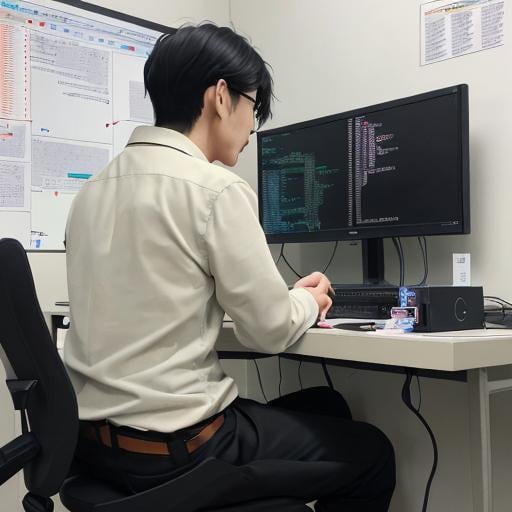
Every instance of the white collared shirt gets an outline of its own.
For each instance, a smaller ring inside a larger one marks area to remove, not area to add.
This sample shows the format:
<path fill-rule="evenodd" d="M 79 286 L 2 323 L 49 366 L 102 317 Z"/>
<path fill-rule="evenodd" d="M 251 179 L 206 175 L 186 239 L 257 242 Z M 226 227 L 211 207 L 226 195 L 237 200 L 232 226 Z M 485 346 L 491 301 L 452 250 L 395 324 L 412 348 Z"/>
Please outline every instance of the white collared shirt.
<path fill-rule="evenodd" d="M 237 397 L 236 384 L 221 370 L 215 348 L 225 311 L 233 319 L 236 336 L 242 344 L 261 352 L 278 353 L 294 343 L 317 318 L 318 308 L 311 294 L 301 288 L 290 291 L 275 266 L 258 220 L 256 195 L 248 184 L 232 172 L 210 163 L 190 139 L 176 131 L 155 127 L 137 127 L 127 147 L 102 172 L 85 183 L 73 203 L 66 229 L 68 282 L 71 314 L 71 325 L 65 343 L 65 361 L 78 398 L 80 419 L 107 419 L 117 424 L 169 433 L 190 426 L 222 410 Z"/>

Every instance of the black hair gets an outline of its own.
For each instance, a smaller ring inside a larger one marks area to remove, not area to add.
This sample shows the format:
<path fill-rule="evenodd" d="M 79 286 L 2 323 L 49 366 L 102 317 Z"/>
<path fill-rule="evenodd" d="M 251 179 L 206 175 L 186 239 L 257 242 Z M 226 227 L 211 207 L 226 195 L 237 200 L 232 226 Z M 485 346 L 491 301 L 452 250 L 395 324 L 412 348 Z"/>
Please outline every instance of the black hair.
<path fill-rule="evenodd" d="M 144 66 L 144 78 L 145 88 L 152 101 L 156 125 L 169 127 L 185 133 L 191 130 L 203 107 L 203 98 L 205 90 L 223 78 L 226 82 L 235 107 L 240 95 L 235 90 L 244 92 L 257 91 L 255 109 L 259 127 L 271 116 L 271 104 L 273 96 L 273 82 L 267 64 L 245 38 L 226 27 L 221 27 L 209 22 L 194 26 L 189 25 L 181 27 L 171 34 L 163 34 L 157 41 Z"/>

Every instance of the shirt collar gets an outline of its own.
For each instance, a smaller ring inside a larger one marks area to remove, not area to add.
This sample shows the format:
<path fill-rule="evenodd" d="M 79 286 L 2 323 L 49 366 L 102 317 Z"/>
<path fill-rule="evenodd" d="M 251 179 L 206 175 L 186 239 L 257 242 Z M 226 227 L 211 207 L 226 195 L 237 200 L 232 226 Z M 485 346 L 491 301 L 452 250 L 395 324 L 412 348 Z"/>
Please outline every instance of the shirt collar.
<path fill-rule="evenodd" d="M 177 149 L 201 160 L 208 161 L 206 157 L 196 144 L 195 144 L 185 135 L 177 131 L 167 128 L 152 126 L 138 126 L 133 131 L 128 142 L 129 144 L 133 143 L 158 144 L 172 147 Z"/>

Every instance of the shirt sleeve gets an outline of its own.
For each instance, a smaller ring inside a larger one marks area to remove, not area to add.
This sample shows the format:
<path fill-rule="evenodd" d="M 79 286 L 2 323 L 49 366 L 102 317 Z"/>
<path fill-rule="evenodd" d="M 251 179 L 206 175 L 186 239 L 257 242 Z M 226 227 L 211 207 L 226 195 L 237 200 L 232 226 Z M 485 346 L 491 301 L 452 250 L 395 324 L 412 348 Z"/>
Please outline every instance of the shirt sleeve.
<path fill-rule="evenodd" d="M 318 315 L 318 306 L 312 295 L 304 289 L 294 289 L 290 291 L 275 265 L 257 216 L 257 200 L 254 192 L 246 182 L 236 182 L 225 188 L 215 199 L 207 226 L 205 236 L 211 273 L 215 280 L 216 296 L 219 303 L 226 313 L 233 319 L 236 336 L 243 345 L 267 353 L 279 353 L 297 341 L 306 330 L 313 325 Z"/>

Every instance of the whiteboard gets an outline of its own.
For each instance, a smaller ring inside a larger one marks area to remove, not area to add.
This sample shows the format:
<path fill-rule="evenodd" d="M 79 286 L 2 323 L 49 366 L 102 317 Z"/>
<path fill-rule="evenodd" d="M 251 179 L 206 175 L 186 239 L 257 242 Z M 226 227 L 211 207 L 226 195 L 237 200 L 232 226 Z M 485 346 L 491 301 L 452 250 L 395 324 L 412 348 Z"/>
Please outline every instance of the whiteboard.
<path fill-rule="evenodd" d="M 122 151 L 133 129 L 140 124 L 153 124 L 153 114 L 150 100 L 144 95 L 143 68 L 146 60 L 160 34 L 174 29 L 74 0 L 64 1 L 43 0 L 29 1 L 0 1 L 0 237 L 17 238 L 28 251 L 64 251 L 65 227 L 68 213 L 74 197 L 87 180 L 101 171 L 113 156 Z"/>

